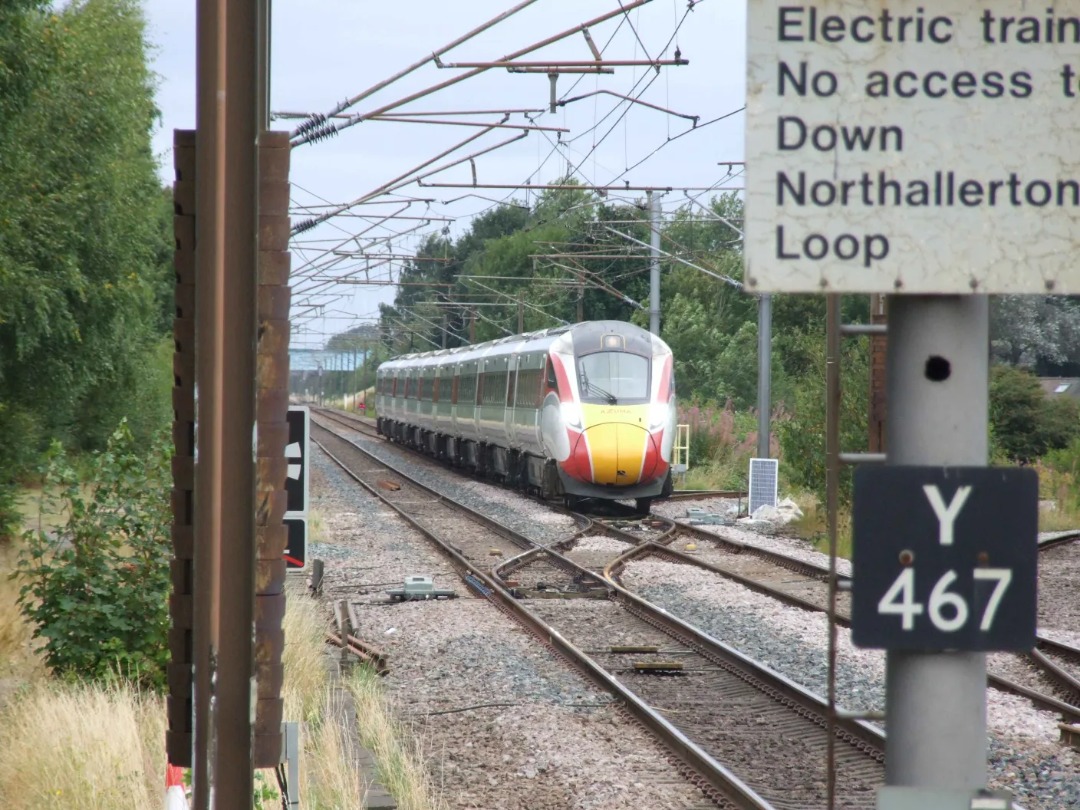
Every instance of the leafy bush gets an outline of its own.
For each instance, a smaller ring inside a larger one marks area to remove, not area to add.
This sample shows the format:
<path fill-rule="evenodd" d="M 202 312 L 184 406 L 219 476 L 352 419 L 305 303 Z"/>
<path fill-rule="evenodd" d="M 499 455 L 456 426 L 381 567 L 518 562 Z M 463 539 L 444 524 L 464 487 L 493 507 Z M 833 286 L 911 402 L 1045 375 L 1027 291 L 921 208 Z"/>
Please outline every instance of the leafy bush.
<path fill-rule="evenodd" d="M 58 443 L 49 451 L 41 507 L 66 516 L 66 523 L 52 533 L 41 528 L 24 533 L 25 547 L 14 575 L 22 579 L 19 602 L 22 611 L 35 627 L 34 636 L 45 640 L 43 652 L 47 665 L 58 675 L 105 681 L 119 674 L 146 686 L 163 686 L 167 653 L 170 539 L 170 449 L 162 436 L 147 449 L 137 446 L 125 420 L 110 438 L 106 450 L 93 456 L 94 482 L 86 492 Z"/>
<path fill-rule="evenodd" d="M 998 365 L 991 368 L 989 416 L 996 448 L 1013 462 L 1030 463 L 1048 451 L 1065 447 L 1080 433 L 1080 408 L 1074 400 L 1063 398 L 1047 399 L 1036 378 L 1031 372 L 1015 367 Z"/>
<path fill-rule="evenodd" d="M 679 484 L 683 487 L 693 489 L 745 489 L 748 484 L 749 459 L 755 455 L 757 438 L 757 415 L 753 410 L 737 411 L 731 399 L 722 407 L 712 402 L 679 403 L 678 422 L 689 426 L 689 471 Z"/>
<path fill-rule="evenodd" d="M 826 411 L 825 347 L 823 338 L 811 335 L 804 338 L 802 347 L 805 352 L 808 368 L 804 376 L 794 382 L 794 396 L 785 405 L 791 412 L 790 418 L 778 420 L 775 428 L 782 446 L 781 469 L 791 486 L 806 489 L 815 494 L 823 505 L 826 501 L 825 451 Z M 864 451 L 868 442 L 869 369 L 867 348 L 864 340 L 847 340 L 842 343 L 841 376 L 840 435 L 841 449 L 846 452 Z M 844 465 L 840 472 L 839 496 L 841 503 L 850 503 L 852 492 L 852 468 Z"/>

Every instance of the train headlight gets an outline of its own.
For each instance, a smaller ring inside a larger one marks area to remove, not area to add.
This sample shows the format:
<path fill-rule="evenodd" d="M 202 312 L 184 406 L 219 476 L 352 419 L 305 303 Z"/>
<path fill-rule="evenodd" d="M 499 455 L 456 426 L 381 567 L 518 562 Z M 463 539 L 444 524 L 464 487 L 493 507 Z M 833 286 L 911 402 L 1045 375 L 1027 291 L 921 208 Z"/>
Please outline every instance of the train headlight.
<path fill-rule="evenodd" d="M 650 405 L 649 414 L 649 426 L 651 430 L 657 430 L 667 425 L 671 411 L 671 407 L 669 403 L 659 402 L 655 402 Z"/>
<path fill-rule="evenodd" d="M 581 410 L 578 404 L 573 402 L 560 402 L 560 413 L 563 421 L 566 426 L 578 429 L 582 428 L 581 414 Z"/>

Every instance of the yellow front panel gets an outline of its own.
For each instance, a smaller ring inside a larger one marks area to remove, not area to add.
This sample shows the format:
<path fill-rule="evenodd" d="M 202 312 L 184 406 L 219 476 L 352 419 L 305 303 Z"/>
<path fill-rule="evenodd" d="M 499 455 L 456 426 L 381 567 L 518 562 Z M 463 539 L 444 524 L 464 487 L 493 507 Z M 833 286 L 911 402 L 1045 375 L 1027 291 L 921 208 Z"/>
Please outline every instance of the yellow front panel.
<path fill-rule="evenodd" d="M 640 477 L 648 435 L 643 421 L 647 418 L 647 406 L 621 406 L 586 404 L 582 408 L 586 439 L 588 443 L 593 471 L 593 482 L 597 484 L 629 485 L 638 483 Z"/>

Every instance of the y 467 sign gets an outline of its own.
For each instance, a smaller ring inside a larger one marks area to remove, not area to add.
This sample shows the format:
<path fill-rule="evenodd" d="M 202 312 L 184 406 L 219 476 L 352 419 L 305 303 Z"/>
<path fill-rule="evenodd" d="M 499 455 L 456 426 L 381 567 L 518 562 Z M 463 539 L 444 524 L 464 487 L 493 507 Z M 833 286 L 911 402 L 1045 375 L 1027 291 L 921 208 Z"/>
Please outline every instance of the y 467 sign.
<path fill-rule="evenodd" d="M 915 650 L 1028 650 L 1034 642 L 1036 619 L 1037 513 L 1037 479 L 1033 470 L 994 468 L 890 467 L 858 470 L 855 477 L 852 635 L 857 646 Z"/>

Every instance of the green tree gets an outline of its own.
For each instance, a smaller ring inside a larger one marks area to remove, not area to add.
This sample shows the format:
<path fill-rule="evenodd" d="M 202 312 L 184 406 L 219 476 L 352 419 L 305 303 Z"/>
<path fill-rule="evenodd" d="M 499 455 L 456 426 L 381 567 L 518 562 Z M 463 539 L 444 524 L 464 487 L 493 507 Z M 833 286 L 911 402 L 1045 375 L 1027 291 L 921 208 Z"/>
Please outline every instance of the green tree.
<path fill-rule="evenodd" d="M 1074 401 L 1061 398 L 1047 399 L 1033 373 L 1024 369 L 1003 365 L 996 365 L 991 368 L 989 392 L 990 403 L 989 416 L 996 445 L 1009 459 L 1022 463 L 1033 462 L 1049 450 L 1065 447 L 1080 433 L 1080 409 Z"/>
<path fill-rule="evenodd" d="M 792 414 L 777 424 L 784 468 L 792 484 L 803 487 L 815 493 L 821 503 L 825 503 L 826 489 L 825 467 L 826 391 L 825 385 L 826 357 L 824 335 L 808 334 L 802 337 L 801 355 L 809 370 L 793 381 L 793 397 L 786 403 Z M 840 443 L 845 452 L 865 450 L 868 438 L 869 365 L 866 339 L 844 340 L 841 349 L 842 389 L 840 415 Z M 852 467 L 846 466 L 841 469 L 839 494 L 842 502 L 850 502 L 852 490 Z"/>
<path fill-rule="evenodd" d="M 6 2 L 0 10 L 0 237 L 0 432 L 11 438 L 0 447 L 0 488 L 8 488 L 50 437 L 80 448 L 102 447 L 120 414 L 143 410 L 133 423 L 145 432 L 169 417 L 166 396 L 145 396 L 152 378 L 168 390 L 167 373 L 147 374 L 169 365 L 160 352 L 171 240 L 166 231 L 168 205 L 157 180 L 149 136 L 155 119 L 151 75 L 146 65 L 143 16 L 136 0 L 82 0 L 54 10 L 50 3 Z"/>

